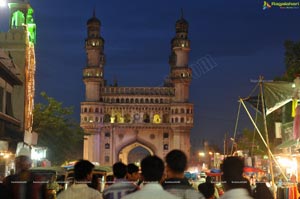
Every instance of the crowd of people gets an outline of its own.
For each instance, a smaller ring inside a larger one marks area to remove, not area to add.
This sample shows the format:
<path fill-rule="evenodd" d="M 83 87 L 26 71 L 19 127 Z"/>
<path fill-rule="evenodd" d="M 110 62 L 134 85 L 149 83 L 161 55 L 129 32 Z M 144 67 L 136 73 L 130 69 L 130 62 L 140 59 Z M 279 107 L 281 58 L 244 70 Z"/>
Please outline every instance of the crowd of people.
<path fill-rule="evenodd" d="M 160 157 L 153 155 L 145 157 L 141 162 L 141 169 L 132 163 L 127 165 L 121 162 L 116 162 L 113 166 L 113 178 L 108 181 L 102 193 L 100 191 L 99 179 L 93 173 L 94 165 L 87 160 L 78 160 L 74 167 L 74 183 L 68 188 L 62 191 L 57 195 L 57 199 L 159 199 L 242 199 L 270 199 L 274 198 L 272 193 L 265 183 L 259 183 L 253 188 L 251 182 L 243 176 L 244 161 L 238 157 L 227 157 L 223 162 L 221 166 L 222 174 L 222 183 L 225 193 L 220 197 L 212 179 L 208 176 L 205 182 L 198 185 L 196 190 L 192 185 L 189 180 L 185 178 L 184 173 L 186 171 L 188 162 L 186 154 L 182 151 L 176 149 L 169 152 L 163 161 Z M 31 162 L 30 157 L 22 156 L 16 157 L 16 173 L 6 177 L 0 187 L 0 198 L 11 199 L 49 199 L 49 195 L 47 195 L 47 188 L 49 190 L 49 183 L 34 183 L 41 182 L 29 173 Z M 56 189 L 59 188 L 55 185 L 50 185 Z"/>

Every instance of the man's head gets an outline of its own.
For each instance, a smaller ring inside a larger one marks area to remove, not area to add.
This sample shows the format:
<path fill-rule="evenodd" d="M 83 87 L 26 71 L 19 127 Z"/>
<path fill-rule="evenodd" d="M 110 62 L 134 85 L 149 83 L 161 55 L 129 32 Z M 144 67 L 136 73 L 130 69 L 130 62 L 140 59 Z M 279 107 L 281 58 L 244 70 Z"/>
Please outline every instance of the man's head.
<path fill-rule="evenodd" d="M 228 157 L 224 160 L 222 165 L 221 168 L 223 173 L 222 178 L 223 181 L 225 181 L 225 184 L 228 189 L 237 188 L 244 188 L 245 186 L 245 182 L 244 184 L 245 179 L 243 177 L 244 162 L 241 158 L 234 156 L 230 157 Z"/>
<path fill-rule="evenodd" d="M 23 155 L 21 155 L 17 157 L 16 156 L 15 161 L 16 173 L 19 173 L 20 172 L 29 170 L 30 166 L 31 168 L 32 160 L 31 161 L 30 157 Z"/>
<path fill-rule="evenodd" d="M 120 162 L 118 162 L 114 164 L 113 167 L 113 173 L 115 178 L 120 179 L 125 178 L 127 173 L 127 167 L 124 163 Z"/>
<path fill-rule="evenodd" d="M 151 155 L 146 157 L 142 160 L 141 165 L 142 174 L 143 176 L 145 181 L 152 182 L 157 182 L 161 180 L 164 172 L 164 164 L 162 160 L 158 156 L 152 155 L 151 157 Z"/>
<path fill-rule="evenodd" d="M 203 194 L 205 198 L 212 198 L 210 197 L 214 196 L 215 188 L 214 189 L 214 184 L 210 183 L 202 183 L 198 185 L 198 191 Z"/>
<path fill-rule="evenodd" d="M 134 165 L 136 164 L 131 163 L 127 165 L 127 179 L 130 181 L 137 181 L 140 177 L 139 173 L 139 169 L 138 166 Z"/>
<path fill-rule="evenodd" d="M 74 176 L 76 181 L 90 181 L 92 178 L 92 173 L 94 166 L 92 163 L 86 160 L 80 160 L 75 164 L 74 169 Z"/>
<path fill-rule="evenodd" d="M 186 169 L 187 165 L 187 157 L 183 151 L 175 149 L 175 150 L 170 151 L 166 156 L 167 170 L 171 170 L 174 173 L 179 174 L 183 174 Z"/>

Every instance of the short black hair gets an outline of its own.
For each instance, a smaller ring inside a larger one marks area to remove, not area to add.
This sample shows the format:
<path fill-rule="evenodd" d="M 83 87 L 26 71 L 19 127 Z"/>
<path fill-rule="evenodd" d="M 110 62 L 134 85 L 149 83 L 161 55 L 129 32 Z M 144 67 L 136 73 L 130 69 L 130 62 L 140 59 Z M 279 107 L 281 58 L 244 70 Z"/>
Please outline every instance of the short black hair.
<path fill-rule="evenodd" d="M 130 174 L 134 173 L 139 171 L 139 167 L 132 163 L 131 163 L 127 165 L 127 172 Z"/>
<path fill-rule="evenodd" d="M 166 155 L 166 162 L 169 168 L 174 172 L 179 173 L 183 173 L 185 170 L 187 166 L 187 157 L 183 151 L 176 149 L 175 149 L 171 151 Z"/>
<path fill-rule="evenodd" d="M 80 160 L 77 162 L 76 163 L 74 167 L 74 176 L 75 180 L 85 180 L 88 175 L 89 174 L 91 173 L 94 167 L 94 165 L 90 162 L 87 160 Z"/>
<path fill-rule="evenodd" d="M 244 162 L 242 158 L 236 156 L 232 156 L 226 158 L 221 166 L 221 170 L 223 171 L 222 180 L 226 183 L 229 188 L 246 188 L 248 182 L 246 181 L 248 180 L 243 177 Z"/>
<path fill-rule="evenodd" d="M 118 179 L 122 178 L 126 178 L 125 177 L 127 173 L 127 167 L 124 163 L 120 162 L 116 162 L 113 166 L 113 172 L 114 176 Z"/>
<path fill-rule="evenodd" d="M 222 165 L 221 168 L 223 172 L 223 176 L 225 180 L 236 180 L 241 178 L 243 173 L 244 166 L 244 162 L 241 158 L 234 156 L 230 156 L 232 157 L 228 157 L 224 160 Z"/>
<path fill-rule="evenodd" d="M 214 184 L 210 183 L 202 183 L 198 185 L 198 188 L 199 192 L 203 194 L 205 198 L 211 198 L 214 194 L 215 191 Z"/>
<path fill-rule="evenodd" d="M 162 178 L 164 171 L 164 163 L 162 159 L 155 155 L 151 155 L 146 157 L 141 161 L 141 166 L 142 174 L 144 178 L 145 181 L 150 181 L 148 182 L 155 181 L 160 181 Z"/>

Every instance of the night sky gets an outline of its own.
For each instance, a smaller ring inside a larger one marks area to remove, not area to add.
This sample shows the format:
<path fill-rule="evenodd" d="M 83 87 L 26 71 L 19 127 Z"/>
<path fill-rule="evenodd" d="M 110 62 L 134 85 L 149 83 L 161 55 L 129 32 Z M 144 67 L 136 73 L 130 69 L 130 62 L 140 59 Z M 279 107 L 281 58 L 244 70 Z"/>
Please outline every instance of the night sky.
<path fill-rule="evenodd" d="M 221 145 L 225 133 L 233 134 L 238 107 L 237 98 L 248 96 L 255 85 L 253 80 L 257 80 L 259 75 L 263 75 L 265 79 L 270 80 L 277 76 L 281 76 L 285 71 L 284 58 L 284 40 L 300 40 L 300 9 L 282 9 L 275 7 L 263 11 L 263 1 L 219 1 L 181 1 L 177 0 L 167 1 L 152 0 L 148 1 L 133 0 L 129 1 L 105 1 L 31 0 L 31 4 L 35 11 L 35 21 L 37 25 L 37 34 L 36 57 L 37 64 L 36 79 L 36 102 L 40 102 L 39 93 L 44 90 L 50 96 L 63 102 L 64 106 L 74 106 L 75 112 L 74 116 L 79 122 L 80 102 L 84 100 L 84 85 L 82 81 L 82 70 L 86 63 L 86 56 L 84 48 L 84 41 L 86 37 L 86 22 L 92 15 L 95 7 L 97 17 L 101 20 L 102 26 L 101 34 L 105 41 L 106 62 L 104 75 L 110 85 L 116 78 L 120 86 L 160 86 L 169 72 L 168 58 L 170 54 L 170 42 L 175 34 L 175 23 L 180 17 L 180 9 L 183 8 L 184 17 L 189 23 L 189 37 L 191 41 L 190 66 L 198 71 L 194 75 L 191 86 L 191 102 L 195 104 L 194 111 L 195 115 L 192 136 L 193 144 L 199 146 L 203 139 Z M 0 8 L 0 31 L 7 31 L 8 21 L 8 15 L 7 8 Z M 253 129 L 243 109 L 238 128 L 239 133 L 246 127 Z M 208 57 L 213 66 L 204 72 L 199 72 L 200 61 Z"/>

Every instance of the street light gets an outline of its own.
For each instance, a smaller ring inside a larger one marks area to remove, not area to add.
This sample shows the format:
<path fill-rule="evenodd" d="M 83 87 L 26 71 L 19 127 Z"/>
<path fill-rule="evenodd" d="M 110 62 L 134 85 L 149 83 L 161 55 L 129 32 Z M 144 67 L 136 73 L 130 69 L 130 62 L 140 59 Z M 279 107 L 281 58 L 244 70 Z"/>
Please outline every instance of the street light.
<path fill-rule="evenodd" d="M 0 0 L 0 7 L 6 7 L 7 5 L 7 4 L 6 0 Z"/>

